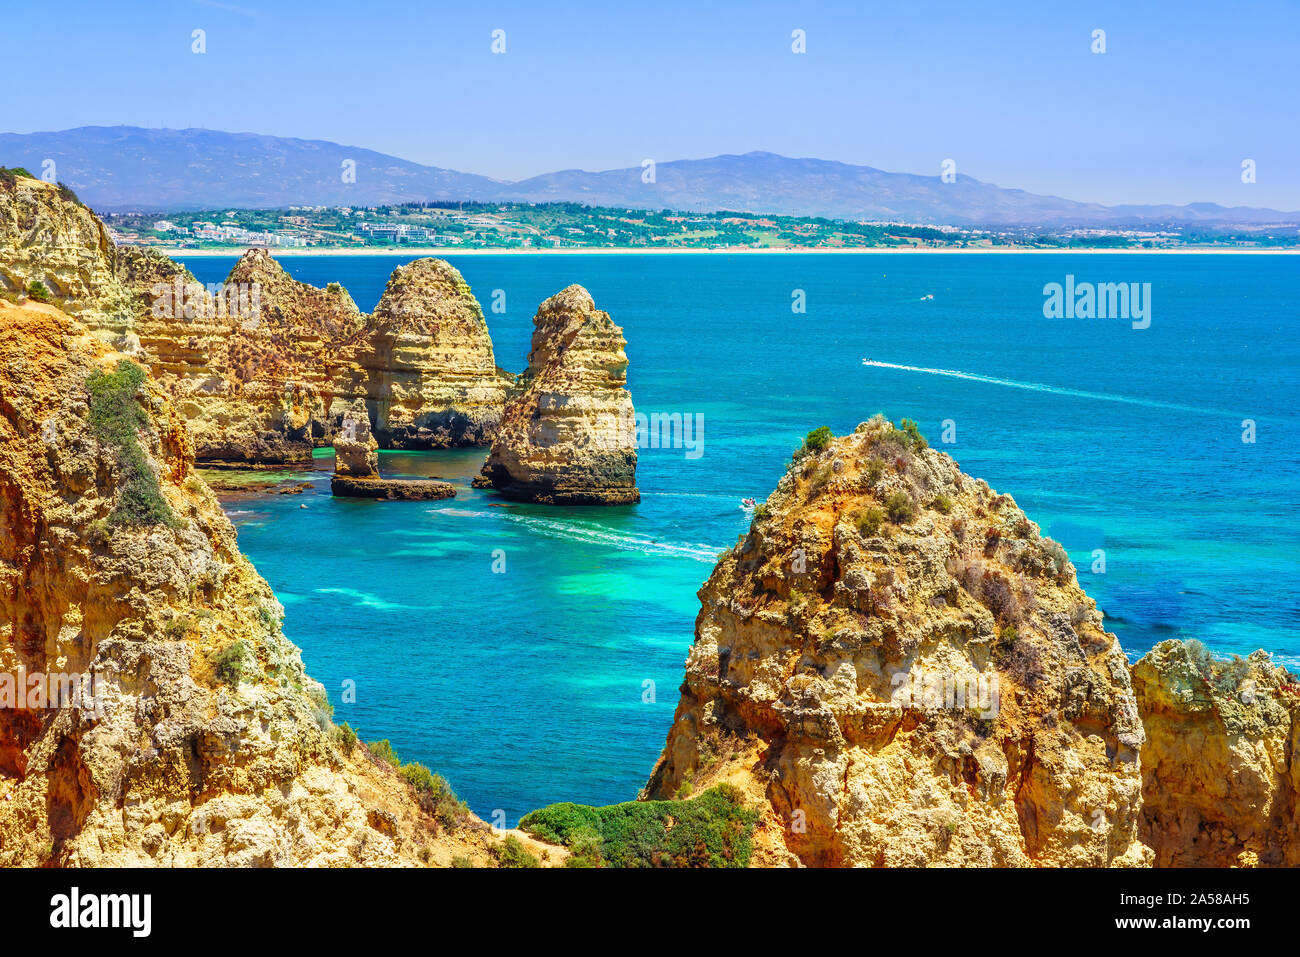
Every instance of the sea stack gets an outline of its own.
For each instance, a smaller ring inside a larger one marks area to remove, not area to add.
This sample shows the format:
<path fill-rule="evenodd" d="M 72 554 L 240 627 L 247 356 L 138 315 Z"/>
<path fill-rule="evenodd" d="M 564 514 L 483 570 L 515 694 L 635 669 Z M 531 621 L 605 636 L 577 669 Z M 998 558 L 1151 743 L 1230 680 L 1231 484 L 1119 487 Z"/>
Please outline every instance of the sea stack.
<path fill-rule="evenodd" d="M 636 462 L 634 408 L 625 382 L 628 364 L 623 333 L 606 312 L 598 310 L 586 289 L 575 283 L 542 303 L 537 312 L 527 370 L 507 402 L 501 425 L 475 486 L 495 488 L 512 499 L 558 505 L 619 505 L 639 502 L 635 479 Z"/>
<path fill-rule="evenodd" d="M 378 445 L 371 432 L 369 417 L 363 400 L 357 399 L 352 406 L 343 416 L 341 425 L 334 439 L 335 472 L 331 480 L 331 491 L 334 496 L 379 499 L 438 499 L 455 497 L 455 488 L 448 483 L 434 480 L 405 480 L 381 478 L 378 469 Z"/>
<path fill-rule="evenodd" d="M 361 396 L 375 415 L 374 430 L 384 448 L 425 449 L 489 444 L 499 423 L 510 376 L 495 366 L 493 347 L 484 315 L 468 284 L 457 270 L 442 259 L 420 259 L 395 269 L 371 318 L 346 357 L 347 365 L 334 370 L 335 391 L 345 401 Z"/>
<path fill-rule="evenodd" d="M 927 448 L 914 426 L 898 430 L 879 417 L 840 439 L 814 431 L 739 543 L 723 556 L 699 594 L 702 603 L 681 697 L 663 752 L 643 796 L 657 799 L 725 780 L 741 787 L 764 812 L 755 836 L 755 863 L 819 866 L 1142 866 L 1153 857 L 1138 835 L 1142 797 L 1139 751 L 1144 739 L 1126 660 L 1060 546 L 1045 538 L 1009 497 L 962 473 L 949 456 Z"/>

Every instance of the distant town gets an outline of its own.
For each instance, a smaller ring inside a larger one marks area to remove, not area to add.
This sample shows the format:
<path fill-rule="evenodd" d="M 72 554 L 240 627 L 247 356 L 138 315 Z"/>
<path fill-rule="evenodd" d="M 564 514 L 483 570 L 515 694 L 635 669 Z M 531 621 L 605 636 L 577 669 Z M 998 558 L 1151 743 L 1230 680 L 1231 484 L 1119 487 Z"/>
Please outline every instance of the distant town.
<path fill-rule="evenodd" d="M 1089 228 L 1057 230 L 1005 227 L 981 229 L 884 222 L 853 222 L 815 217 L 779 216 L 737 212 L 646 211 L 562 203 L 423 203 L 359 208 L 340 206 L 295 206 L 278 210 L 229 209 L 163 214 L 110 214 L 104 217 L 116 242 L 173 249 L 312 248 L 324 250 L 419 247 L 519 250 L 652 248 L 717 249 L 848 249 L 878 247 L 971 248 L 975 247 L 1142 249 L 1295 247 L 1300 244 L 1300 230 L 1295 227 L 1223 227 L 1172 225 L 1164 228 Z"/>

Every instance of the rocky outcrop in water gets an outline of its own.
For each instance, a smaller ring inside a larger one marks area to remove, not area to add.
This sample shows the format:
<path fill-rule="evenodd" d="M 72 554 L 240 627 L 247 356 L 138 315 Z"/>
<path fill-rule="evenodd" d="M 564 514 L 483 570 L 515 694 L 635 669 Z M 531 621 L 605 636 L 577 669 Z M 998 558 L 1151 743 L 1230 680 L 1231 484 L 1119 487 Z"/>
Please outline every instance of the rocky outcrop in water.
<path fill-rule="evenodd" d="M 346 363 L 332 370 L 335 392 L 348 401 L 361 396 L 372 415 L 376 437 L 385 448 L 422 449 L 488 444 L 498 425 L 510 376 L 497 368 L 486 320 L 467 283 L 454 267 L 440 259 L 421 259 L 395 269 L 376 308 L 353 346 L 342 356 Z"/>
<path fill-rule="evenodd" d="M 1200 643 L 1171 640 L 1160 643 L 1132 667 L 1132 681 L 1148 739 L 1142 751 L 1144 794 L 1142 838 L 1154 849 L 1156 866 L 1300 866 L 1300 695 L 1300 682 L 1259 650 L 1246 659 L 1214 660 Z"/>
<path fill-rule="evenodd" d="M 335 475 L 365 479 L 379 478 L 377 445 L 372 434 L 368 415 L 363 401 L 359 399 L 343 416 L 341 425 L 334 439 L 335 465 Z"/>
<path fill-rule="evenodd" d="M 635 479 L 636 457 L 634 407 L 626 387 L 627 363 L 623 333 L 606 312 L 597 309 L 588 291 L 574 284 L 542 303 L 537 312 L 528 367 L 507 402 L 500 428 L 475 486 L 495 488 L 510 498 L 552 504 L 626 504 L 640 501 Z"/>
<path fill-rule="evenodd" d="M 962 473 L 950 457 L 925 447 L 920 435 L 876 419 L 841 439 L 815 432 L 737 546 L 723 556 L 699 594 L 702 602 L 677 713 L 645 796 L 664 797 L 726 780 L 741 787 L 765 812 L 756 835 L 756 863 L 832 866 L 969 865 L 1142 865 L 1152 858 L 1137 836 L 1142 799 L 1139 753 L 1144 737 L 1123 651 L 1082 589 L 1061 547 L 1046 539 L 1010 498 Z"/>
<path fill-rule="evenodd" d="M 448 483 L 436 480 L 384 479 L 379 475 L 377 445 L 372 435 L 368 416 L 363 400 L 357 399 L 352 407 L 343 416 L 341 426 L 334 439 L 335 461 L 335 472 L 331 480 L 331 491 L 334 496 L 391 500 L 423 500 L 455 497 L 455 488 Z"/>
<path fill-rule="evenodd" d="M 445 802 L 431 817 L 433 798 L 332 728 L 325 691 L 305 674 L 299 652 L 281 632 L 282 609 L 265 582 L 237 550 L 235 532 L 208 487 L 194 474 L 187 428 L 165 391 L 78 322 L 50 306 L 0 304 L 0 703 L 0 865 L 373 865 L 449 863 L 454 855 L 485 863 L 492 838 L 480 822 Z"/>

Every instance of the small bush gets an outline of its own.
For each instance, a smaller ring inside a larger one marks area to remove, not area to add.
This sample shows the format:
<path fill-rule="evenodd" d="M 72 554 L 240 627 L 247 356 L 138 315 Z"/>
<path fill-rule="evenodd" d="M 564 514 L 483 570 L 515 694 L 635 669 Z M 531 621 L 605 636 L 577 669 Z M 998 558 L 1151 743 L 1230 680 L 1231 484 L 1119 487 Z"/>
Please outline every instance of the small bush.
<path fill-rule="evenodd" d="M 1053 576 L 1059 578 L 1065 574 L 1069 566 L 1069 560 L 1068 555 L 1062 545 L 1052 539 L 1044 539 L 1042 543 L 1043 549 L 1048 561 Z"/>
<path fill-rule="evenodd" d="M 770 508 L 765 502 L 757 506 L 754 511 L 753 516 L 754 520 L 759 520 L 767 518 L 770 514 Z"/>
<path fill-rule="evenodd" d="M 942 514 L 946 515 L 950 513 L 953 507 L 953 503 L 950 497 L 944 494 L 938 494 L 931 503 L 931 507 Z"/>
<path fill-rule="evenodd" d="M 191 615 L 184 614 L 175 616 L 166 626 L 164 630 L 167 637 L 173 640 L 179 640 L 189 635 L 196 625 L 195 619 Z"/>
<path fill-rule="evenodd" d="M 48 288 L 39 280 L 31 280 L 28 285 L 26 290 L 28 298 L 37 302 L 48 303 L 52 300 L 52 296 Z"/>
<path fill-rule="evenodd" d="M 111 531 L 108 521 L 104 517 L 93 521 L 87 527 L 87 539 L 92 546 L 103 546 L 108 544 L 111 540 Z"/>
<path fill-rule="evenodd" d="M 865 537 L 869 537 L 876 534 L 884 521 L 885 515 L 879 508 L 869 507 L 857 513 L 854 520 L 859 533 Z"/>
<path fill-rule="evenodd" d="M 336 727 L 334 731 L 335 738 L 343 752 L 346 756 L 350 756 L 353 752 L 358 741 L 358 737 L 354 729 L 352 729 L 348 723 L 344 723 Z"/>
<path fill-rule="evenodd" d="M 821 426 L 809 432 L 804 441 L 804 448 L 813 452 L 819 452 L 825 449 L 830 443 L 833 436 L 831 430 L 828 426 Z"/>
<path fill-rule="evenodd" d="M 232 687 L 237 687 L 243 675 L 246 662 L 247 646 L 243 641 L 236 641 L 211 655 L 209 659 L 216 677 L 222 682 Z"/>
<path fill-rule="evenodd" d="M 928 448 L 928 442 L 920 432 L 918 427 L 915 421 L 907 418 L 903 418 L 901 425 L 902 430 L 907 437 L 907 442 L 909 449 L 916 451 L 920 451 Z"/>
<path fill-rule="evenodd" d="M 897 524 L 904 524 L 912 520 L 915 514 L 915 507 L 911 499 L 905 492 L 895 491 L 889 495 L 885 502 L 885 509 L 891 521 Z"/>
<path fill-rule="evenodd" d="M 539 862 L 514 835 L 509 835 L 501 842 L 491 847 L 490 852 L 501 868 L 537 868 L 541 866 Z"/>
<path fill-rule="evenodd" d="M 395 768 L 399 767 L 401 760 L 388 739 L 383 739 L 368 743 L 367 748 L 372 757 L 378 762 L 386 763 Z"/>
<path fill-rule="evenodd" d="M 920 433 L 916 423 L 912 420 L 906 418 L 901 421 L 901 427 L 894 427 L 891 423 L 883 437 L 884 441 L 891 442 L 910 452 L 919 452 L 928 447 L 927 441 Z"/>
<path fill-rule="evenodd" d="M 885 466 L 884 462 L 877 458 L 871 456 L 866 462 L 864 469 L 868 481 L 874 484 L 883 476 L 885 470 Z"/>
<path fill-rule="evenodd" d="M 455 795 L 447 781 L 424 765 L 416 761 L 400 766 L 400 774 L 411 788 L 422 809 L 446 829 L 453 830 L 461 823 L 468 812 L 468 806 Z M 396 753 L 390 763 L 396 764 Z"/>
<path fill-rule="evenodd" d="M 475 868 L 476 865 L 467 857 L 463 856 L 453 856 L 450 866 L 453 868 Z"/>

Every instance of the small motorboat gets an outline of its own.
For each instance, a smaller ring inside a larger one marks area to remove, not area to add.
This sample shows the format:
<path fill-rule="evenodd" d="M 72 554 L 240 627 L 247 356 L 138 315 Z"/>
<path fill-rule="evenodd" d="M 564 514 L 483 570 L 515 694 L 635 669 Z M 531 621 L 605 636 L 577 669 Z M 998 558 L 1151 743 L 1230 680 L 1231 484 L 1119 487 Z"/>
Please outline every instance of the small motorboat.
<path fill-rule="evenodd" d="M 744 498 L 742 501 L 741 508 L 748 511 L 751 511 L 756 508 L 757 502 L 752 498 Z"/>

